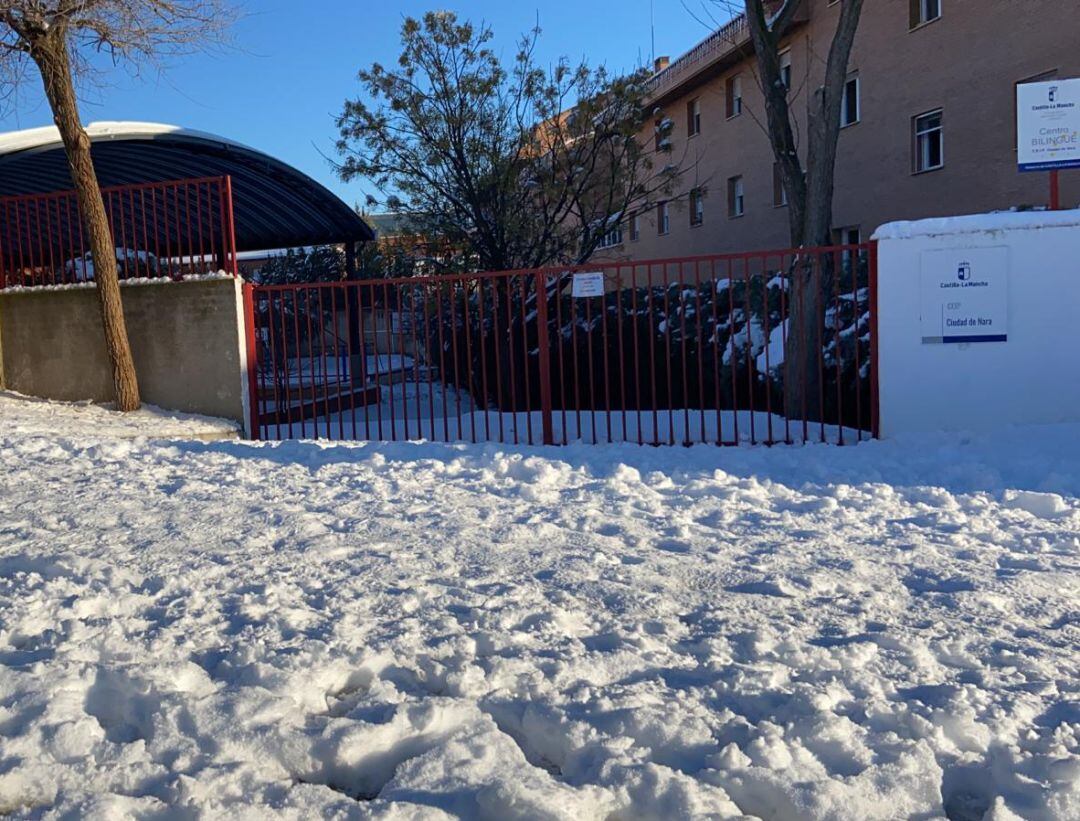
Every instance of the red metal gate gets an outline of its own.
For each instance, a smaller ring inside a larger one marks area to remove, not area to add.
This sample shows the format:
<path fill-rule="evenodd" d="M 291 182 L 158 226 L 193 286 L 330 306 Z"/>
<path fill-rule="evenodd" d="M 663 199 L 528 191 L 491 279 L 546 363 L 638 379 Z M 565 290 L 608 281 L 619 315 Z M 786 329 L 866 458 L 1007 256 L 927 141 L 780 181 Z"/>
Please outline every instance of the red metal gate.
<path fill-rule="evenodd" d="M 231 181 L 227 176 L 145 183 L 102 188 L 102 193 L 116 251 L 119 279 L 174 278 L 219 272 L 237 274 Z M 0 288 L 51 286 L 93 281 L 94 272 L 88 240 L 84 233 L 75 191 L 0 197 Z"/>
<path fill-rule="evenodd" d="M 460 275 L 247 287 L 247 296 L 253 429 L 261 439 L 304 438 L 383 440 L 493 441 L 506 443 L 635 442 L 639 444 L 853 442 L 870 437 L 876 426 L 874 348 L 874 245 L 862 245 Z"/>

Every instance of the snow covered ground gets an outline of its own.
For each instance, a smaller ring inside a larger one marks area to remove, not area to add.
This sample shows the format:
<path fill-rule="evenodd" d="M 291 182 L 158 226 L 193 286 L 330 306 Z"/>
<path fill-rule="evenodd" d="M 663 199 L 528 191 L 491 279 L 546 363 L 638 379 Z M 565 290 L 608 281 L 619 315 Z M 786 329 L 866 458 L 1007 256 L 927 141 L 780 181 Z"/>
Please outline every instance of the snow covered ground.
<path fill-rule="evenodd" d="M 58 402 L 25 396 L 14 392 L 0 390 L 0 425 L 5 436 L 20 435 L 24 436 L 61 434 L 69 436 L 91 435 L 108 438 L 180 438 L 203 439 L 236 438 L 239 434 L 239 426 L 230 420 L 166 410 L 150 405 L 145 405 L 135 413 L 119 415 L 106 406 L 83 402 Z"/>
<path fill-rule="evenodd" d="M 0 403 L 0 811 L 33 818 L 546 818 L 550 819 L 831 818 L 1076 819 L 1080 813 L 1080 427 L 1033 429 L 991 439 L 922 438 L 860 445 L 729 449 L 611 446 L 541 449 L 435 444 L 373 445 L 116 440 L 13 421 Z"/>

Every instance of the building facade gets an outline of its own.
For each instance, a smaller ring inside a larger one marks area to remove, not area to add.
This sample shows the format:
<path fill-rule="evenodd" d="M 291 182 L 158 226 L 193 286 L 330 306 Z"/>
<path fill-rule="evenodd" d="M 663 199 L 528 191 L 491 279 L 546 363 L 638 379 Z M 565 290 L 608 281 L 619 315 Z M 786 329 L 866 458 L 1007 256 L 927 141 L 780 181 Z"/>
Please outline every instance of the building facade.
<path fill-rule="evenodd" d="M 838 241 L 866 240 L 884 222 L 1045 205 L 1049 196 L 1048 174 L 1018 172 L 1015 145 L 1015 88 L 1017 83 L 1080 76 L 1080 20 L 1073 0 L 866 0 L 850 63 L 839 140 L 833 220 Z M 738 17 L 672 63 L 661 57 L 651 83 L 651 106 L 683 175 L 669 202 L 656 204 L 629 221 L 598 256 L 619 259 L 648 259 L 781 248 L 789 244 L 788 214 L 765 128 L 764 107 L 746 21 Z M 788 36 L 783 60 L 799 134 L 806 135 L 806 105 L 820 83 L 840 8 L 840 0 L 805 0 L 798 19 Z M 1061 177 L 1062 203 L 1071 207 L 1080 203 L 1080 171 L 1067 171 Z M 652 123 L 642 139 L 656 140 Z"/>

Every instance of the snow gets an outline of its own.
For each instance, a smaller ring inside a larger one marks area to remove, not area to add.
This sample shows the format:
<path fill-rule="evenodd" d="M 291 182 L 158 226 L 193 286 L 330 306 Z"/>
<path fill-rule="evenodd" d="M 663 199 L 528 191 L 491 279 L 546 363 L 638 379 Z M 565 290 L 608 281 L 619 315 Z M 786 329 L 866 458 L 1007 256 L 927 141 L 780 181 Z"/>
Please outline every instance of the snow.
<path fill-rule="evenodd" d="M 239 425 L 230 420 L 162 409 L 146 403 L 136 412 L 118 415 L 110 406 L 84 402 L 75 403 L 54 401 L 25 396 L 15 392 L 0 390 L 0 422 L 5 436 L 45 436 L 61 431 L 68 435 L 92 435 L 109 438 L 205 439 L 234 438 L 239 435 Z"/>
<path fill-rule="evenodd" d="M 347 399 L 340 403 L 344 410 L 339 412 L 335 397 L 315 397 L 333 412 L 302 421 L 296 412 L 292 421 L 284 411 L 285 423 L 265 426 L 261 438 L 274 440 L 301 438 L 335 440 L 425 441 L 434 442 L 510 442 L 535 445 L 543 442 L 543 414 L 539 411 L 503 412 L 479 409 L 467 392 L 450 387 L 398 382 L 381 390 L 379 404 L 351 408 Z M 595 411 L 557 408 L 552 411 L 552 433 L 554 443 L 595 443 L 688 444 L 707 443 L 742 444 L 783 442 L 793 444 L 831 442 L 853 443 L 871 434 L 848 427 L 795 420 L 764 411 L 705 410 L 699 408 L 640 410 Z M 268 411 L 277 406 L 270 400 L 263 405 Z"/>
<path fill-rule="evenodd" d="M 766 373 L 770 371 L 775 374 L 781 370 L 785 359 L 785 346 L 790 318 L 785 318 L 782 323 L 778 324 L 770 330 L 768 343 L 757 356 L 755 361 L 758 373 Z"/>
<path fill-rule="evenodd" d="M 881 226 L 873 233 L 872 240 L 900 240 L 943 235 L 994 232 L 1016 230 L 1067 227 L 1080 227 L 1080 209 L 1059 211 L 1012 211 L 987 213 L 954 217 L 934 218 L 912 221 L 895 221 Z"/>
<path fill-rule="evenodd" d="M 0 811 L 33 818 L 724 818 L 809 819 L 844 818 L 1063 819 L 1080 817 L 1080 583 L 1080 426 L 1017 429 L 994 437 L 927 435 L 849 447 L 663 448 L 573 446 L 547 450 L 490 445 L 167 442 L 90 433 L 87 408 L 7 401 L 0 411 Z M 114 427 L 142 425 L 126 415 Z"/>
<path fill-rule="evenodd" d="M 202 142 L 209 142 L 254 151 L 246 145 L 218 135 L 168 124 L 133 121 L 100 121 L 87 124 L 84 130 L 92 140 L 108 139 L 113 140 L 152 138 L 162 136 L 180 137 Z M 12 154 L 31 149 L 39 149 L 63 144 L 57 126 L 45 126 L 0 134 L 0 155 Z"/>
<path fill-rule="evenodd" d="M 187 274 L 177 277 L 166 275 L 151 277 L 128 277 L 120 280 L 121 287 L 171 284 L 179 281 L 190 282 L 236 279 L 234 275 L 223 270 L 198 274 Z M 84 289 L 92 289 L 96 287 L 93 277 L 92 262 L 88 278 L 77 281 L 27 286 L 17 286 L 9 285 L 4 288 L 4 293 L 34 292 L 43 291 L 62 291 Z"/>

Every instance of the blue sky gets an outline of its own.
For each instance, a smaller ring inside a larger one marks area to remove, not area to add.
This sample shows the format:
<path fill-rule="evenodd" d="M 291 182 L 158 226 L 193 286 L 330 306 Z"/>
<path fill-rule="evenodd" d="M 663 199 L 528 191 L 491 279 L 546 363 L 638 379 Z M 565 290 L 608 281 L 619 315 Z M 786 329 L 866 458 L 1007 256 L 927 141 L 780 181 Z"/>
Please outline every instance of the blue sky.
<path fill-rule="evenodd" d="M 234 30 L 235 45 L 225 53 L 189 56 L 173 62 L 163 77 L 153 73 L 136 78 L 123 69 L 108 72 L 109 86 L 86 92 L 82 112 L 85 123 L 97 120 L 139 120 L 169 123 L 221 134 L 276 155 L 327 185 L 351 203 L 363 200 L 363 184 L 339 182 L 321 152 L 333 156 L 334 118 L 345 98 L 360 94 L 355 72 L 375 61 L 393 63 L 399 52 L 399 31 L 403 15 L 417 16 L 432 8 L 450 8 L 463 18 L 487 21 L 495 31 L 497 49 L 510 59 L 518 36 L 539 21 L 543 32 L 538 56 L 552 62 L 561 55 L 627 70 L 650 57 L 650 0 L 549 0 L 542 4 L 504 0 L 480 0 L 448 6 L 436 0 L 379 3 L 354 0 L 247 0 L 244 17 Z M 656 0 L 655 37 L 657 54 L 678 55 L 706 35 L 708 30 L 682 4 Z M 38 89 L 39 79 L 35 72 L 15 108 L 0 116 L 0 131 L 51 124 L 51 117 Z"/>

